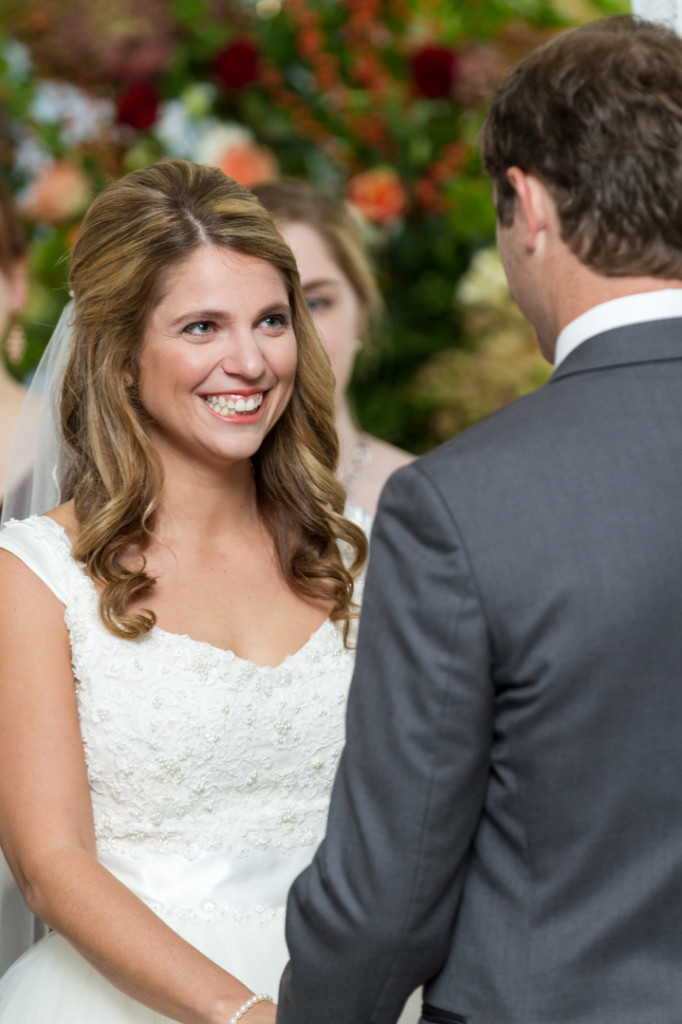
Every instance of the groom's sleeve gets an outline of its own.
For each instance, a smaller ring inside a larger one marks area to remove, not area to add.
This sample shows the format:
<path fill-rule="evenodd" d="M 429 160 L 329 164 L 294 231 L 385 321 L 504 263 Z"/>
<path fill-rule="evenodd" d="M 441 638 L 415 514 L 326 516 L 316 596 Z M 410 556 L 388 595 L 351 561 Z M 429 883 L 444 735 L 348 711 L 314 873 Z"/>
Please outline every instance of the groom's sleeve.
<path fill-rule="evenodd" d="M 487 782 L 492 730 L 493 697 L 488 636 L 477 588 L 456 523 L 425 470 L 417 462 L 394 475 L 384 490 L 374 530 L 359 636 L 357 662 L 349 698 L 346 745 L 333 790 L 327 835 L 312 865 L 296 880 L 287 905 L 287 937 L 291 958 L 281 986 L 277 1024 L 388 1024 L 396 1020 L 410 991 L 437 973 L 447 956 L 470 844 L 479 817 Z"/>

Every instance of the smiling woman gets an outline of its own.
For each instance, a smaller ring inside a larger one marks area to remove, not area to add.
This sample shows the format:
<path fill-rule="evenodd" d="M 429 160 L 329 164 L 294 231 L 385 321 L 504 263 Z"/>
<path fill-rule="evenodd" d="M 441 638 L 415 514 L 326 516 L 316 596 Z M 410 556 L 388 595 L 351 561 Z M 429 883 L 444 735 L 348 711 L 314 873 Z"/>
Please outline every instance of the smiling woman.
<path fill-rule="evenodd" d="M 272 1002 L 286 958 L 283 921 L 287 890 L 323 836 L 329 793 L 343 739 L 344 703 L 353 663 L 352 640 L 366 548 L 366 516 L 344 508 L 344 490 L 335 478 L 337 445 L 333 422 L 333 377 L 307 311 L 291 254 L 255 197 L 216 170 L 171 160 L 131 174 L 108 187 L 91 206 L 74 248 L 70 279 L 75 301 L 65 317 L 69 350 L 61 388 L 62 505 L 5 526 L 0 535 L 0 586 L 14 598 L 0 607 L 0 840 L 28 904 L 54 930 L 9 971 L 0 985 L 0 1023 L 37 1020 L 60 1024 L 153 1024 L 170 1019 L 195 1024 L 275 1021 Z"/>

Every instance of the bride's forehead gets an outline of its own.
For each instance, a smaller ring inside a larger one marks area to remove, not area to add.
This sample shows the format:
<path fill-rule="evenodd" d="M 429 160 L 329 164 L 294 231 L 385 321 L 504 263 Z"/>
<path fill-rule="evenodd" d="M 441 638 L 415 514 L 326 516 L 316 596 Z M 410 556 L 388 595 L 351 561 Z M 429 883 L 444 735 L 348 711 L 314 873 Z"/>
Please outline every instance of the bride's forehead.
<path fill-rule="evenodd" d="M 267 261 L 223 247 L 211 247 L 211 251 L 197 250 L 186 259 L 169 269 L 160 284 L 155 301 L 150 311 L 150 320 L 160 316 L 173 315 L 178 308 L 188 307 L 214 309 L 244 309 L 274 302 L 289 303 L 289 289 L 282 273 L 277 267 Z"/>

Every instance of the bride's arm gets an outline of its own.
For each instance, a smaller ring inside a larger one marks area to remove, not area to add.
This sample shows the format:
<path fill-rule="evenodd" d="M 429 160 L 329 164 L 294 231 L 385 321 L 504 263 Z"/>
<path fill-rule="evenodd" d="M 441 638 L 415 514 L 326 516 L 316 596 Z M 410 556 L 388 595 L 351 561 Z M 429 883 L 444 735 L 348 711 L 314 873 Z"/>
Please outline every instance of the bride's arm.
<path fill-rule="evenodd" d="M 0 842 L 28 905 L 37 916 L 70 941 L 93 966 L 124 992 L 155 1010 L 185 1024 L 226 1024 L 253 992 L 182 939 L 96 860 L 93 816 L 78 717 L 68 635 L 60 602 L 18 558 L 0 549 Z M 269 1024 L 275 1019 L 274 1007 L 262 1002 L 248 1011 L 243 1024 Z"/>

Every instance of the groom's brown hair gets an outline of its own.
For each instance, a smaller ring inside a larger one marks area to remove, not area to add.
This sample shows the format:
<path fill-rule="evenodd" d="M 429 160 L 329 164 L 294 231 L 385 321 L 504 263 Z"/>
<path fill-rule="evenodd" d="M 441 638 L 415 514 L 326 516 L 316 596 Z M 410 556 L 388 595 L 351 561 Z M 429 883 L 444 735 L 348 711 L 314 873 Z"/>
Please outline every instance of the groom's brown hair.
<path fill-rule="evenodd" d="M 495 95 L 482 132 L 483 163 L 494 184 L 498 217 L 503 227 L 512 224 L 516 194 L 506 175 L 512 165 L 541 179 L 554 198 L 564 241 L 582 262 L 606 276 L 649 275 L 665 278 L 682 278 L 682 40 L 672 30 L 627 16 L 618 16 L 594 22 L 558 36 L 534 50 L 517 65 Z"/>

